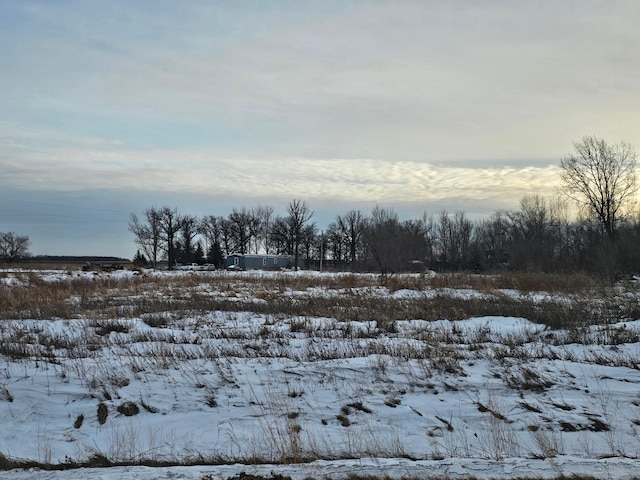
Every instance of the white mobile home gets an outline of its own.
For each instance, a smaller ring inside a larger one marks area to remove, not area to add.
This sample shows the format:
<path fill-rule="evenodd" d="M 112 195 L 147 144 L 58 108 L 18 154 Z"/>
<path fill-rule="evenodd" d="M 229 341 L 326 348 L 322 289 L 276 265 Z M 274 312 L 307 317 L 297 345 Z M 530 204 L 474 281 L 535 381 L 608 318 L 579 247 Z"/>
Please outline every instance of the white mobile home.
<path fill-rule="evenodd" d="M 226 264 L 227 270 L 259 270 L 266 269 L 271 270 L 285 268 L 293 268 L 294 264 L 294 256 L 290 255 L 260 254 L 240 254 L 236 253 L 227 256 Z M 303 263 L 299 259 L 299 264 Z"/>

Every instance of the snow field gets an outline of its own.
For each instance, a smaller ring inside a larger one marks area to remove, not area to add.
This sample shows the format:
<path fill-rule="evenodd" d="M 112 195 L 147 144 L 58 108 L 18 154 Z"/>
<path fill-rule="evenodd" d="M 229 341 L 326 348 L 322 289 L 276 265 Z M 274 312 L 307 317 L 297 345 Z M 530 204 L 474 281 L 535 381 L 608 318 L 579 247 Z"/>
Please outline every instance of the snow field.
<path fill-rule="evenodd" d="M 108 476 L 131 470 L 138 479 L 148 474 L 136 463 L 225 464 L 219 467 L 165 467 L 155 475 L 181 472 L 177 478 L 203 478 L 206 472 L 233 473 L 232 465 L 292 465 L 283 470 L 294 476 L 310 471 L 338 475 L 376 470 L 390 476 L 436 472 L 480 478 L 497 478 L 515 470 L 546 478 L 573 473 L 592 474 L 605 466 L 631 478 L 640 452 L 640 321 L 626 318 L 614 324 L 586 325 L 578 331 L 553 330 L 520 317 L 487 316 L 457 320 L 397 320 L 391 325 L 373 320 L 339 321 L 334 318 L 239 311 L 200 311 L 188 309 L 188 294 L 265 301 L 275 294 L 292 296 L 302 301 L 337 293 L 322 287 L 272 289 L 278 273 L 235 275 L 223 289 L 206 280 L 218 272 L 208 272 L 191 281 L 177 309 L 126 316 L 127 308 L 142 298 L 168 297 L 183 284 L 177 283 L 160 292 L 132 282 L 131 272 L 113 272 L 107 295 L 118 298 L 125 316 L 105 317 L 93 309 L 76 318 L 10 319 L 0 321 L 0 451 L 7 459 L 47 464 L 86 463 L 101 457 L 114 464 L 132 464 L 100 473 Z M 341 289 L 342 294 L 389 298 L 432 298 L 434 291 L 374 287 Z M 33 281 L 19 273 L 5 274 L 1 288 L 14 289 Z M 64 284 L 64 274 L 44 272 L 41 281 Z M 72 478 L 74 470 L 43 473 L 43 478 Z M 0 478 L 29 478 L 16 471 L 0 473 Z M 455 295 L 487 295 L 481 292 L 457 289 Z M 70 292 L 70 302 L 87 302 Z M 185 272 L 163 274 L 179 280 Z"/>

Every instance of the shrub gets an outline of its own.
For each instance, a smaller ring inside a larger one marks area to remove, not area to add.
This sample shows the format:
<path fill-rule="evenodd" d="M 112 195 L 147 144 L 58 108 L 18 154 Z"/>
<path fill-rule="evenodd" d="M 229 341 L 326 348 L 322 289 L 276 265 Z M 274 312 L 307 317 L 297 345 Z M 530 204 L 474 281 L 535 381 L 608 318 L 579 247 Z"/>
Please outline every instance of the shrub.
<path fill-rule="evenodd" d="M 133 402 L 129 401 L 123 403 L 117 407 L 117 411 L 123 415 L 128 416 L 132 416 L 137 415 L 140 411 L 139 407 Z"/>
<path fill-rule="evenodd" d="M 107 405 L 102 402 L 101 401 L 98 405 L 97 410 L 97 415 L 98 421 L 101 425 L 105 424 L 108 416 L 108 409 Z"/>
<path fill-rule="evenodd" d="M 82 426 L 84 419 L 84 415 L 80 413 L 74 422 L 73 427 L 77 429 L 78 429 Z"/>

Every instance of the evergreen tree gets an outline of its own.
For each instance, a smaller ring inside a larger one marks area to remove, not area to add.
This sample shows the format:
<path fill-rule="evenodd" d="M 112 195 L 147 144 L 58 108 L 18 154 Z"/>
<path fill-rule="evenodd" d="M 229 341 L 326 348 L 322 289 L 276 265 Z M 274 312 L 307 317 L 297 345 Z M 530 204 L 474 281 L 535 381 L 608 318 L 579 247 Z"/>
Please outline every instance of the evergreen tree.
<path fill-rule="evenodd" d="M 139 251 L 141 250 L 137 250 L 132 262 L 136 267 L 141 267 L 145 268 L 148 267 L 149 262 L 148 261 L 144 255 Z"/>
<path fill-rule="evenodd" d="M 193 253 L 193 263 L 197 263 L 198 265 L 202 265 L 206 263 L 204 251 L 201 242 L 199 241 L 196 245 L 195 249 Z"/>
<path fill-rule="evenodd" d="M 216 268 L 220 268 L 224 266 L 224 256 L 222 251 L 218 242 L 213 242 L 209 248 L 207 254 L 207 262 L 214 265 Z"/>

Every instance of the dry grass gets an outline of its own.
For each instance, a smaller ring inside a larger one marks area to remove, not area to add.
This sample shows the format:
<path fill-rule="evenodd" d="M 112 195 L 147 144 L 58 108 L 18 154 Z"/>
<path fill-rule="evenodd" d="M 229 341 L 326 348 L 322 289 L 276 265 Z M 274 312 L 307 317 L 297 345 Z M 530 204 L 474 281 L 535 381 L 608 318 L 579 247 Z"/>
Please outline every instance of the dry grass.
<path fill-rule="evenodd" d="M 500 272 L 492 274 L 446 273 L 424 278 L 424 288 L 447 289 L 471 289 L 483 292 L 494 292 L 498 290 L 514 290 L 525 293 L 538 292 L 544 292 L 562 295 L 587 295 L 595 292 L 599 295 L 611 289 L 612 283 L 606 278 L 582 273 L 568 274 L 557 274 L 522 272 Z"/>
<path fill-rule="evenodd" d="M 376 375 L 383 379 L 388 369 L 413 365 L 409 383 L 437 395 L 430 379 L 464 377 L 469 364 L 489 359 L 496 367 L 495 377 L 508 388 L 526 395 L 543 394 L 556 386 L 558 379 L 530 365 L 544 358 L 640 369 L 640 361 L 612 350 L 580 353 L 555 347 L 571 344 L 615 346 L 639 341 L 637 332 L 615 323 L 630 318 L 640 318 L 640 306 L 632 286 L 614 288 L 598 279 L 505 273 L 497 275 L 409 275 L 388 277 L 386 287 L 381 287 L 375 275 L 249 274 L 203 272 L 181 275 L 140 275 L 123 278 L 115 275 L 76 276 L 73 272 L 53 281 L 43 279 L 38 273 L 22 272 L 0 286 L 0 354 L 13 361 L 42 361 L 59 369 L 62 376 L 71 363 L 84 380 L 96 406 L 90 417 L 72 416 L 70 422 L 78 430 L 87 422 L 97 420 L 100 426 L 118 416 L 131 416 L 159 411 L 144 398 L 124 402 L 118 395 L 133 377 L 176 367 L 193 360 L 214 360 L 222 382 L 234 383 L 233 377 L 225 369 L 225 362 L 232 358 L 289 359 L 297 362 L 368 357 Z M 299 462 L 317 457 L 315 447 L 307 442 L 303 413 L 291 403 L 280 417 L 262 412 L 269 420 L 264 433 L 277 446 L 276 461 Z M 549 327 L 543 332 L 512 332 L 501 337 L 480 327 L 470 333 L 455 326 L 435 327 L 429 322 L 443 319 L 456 320 L 487 316 L 522 317 Z M 485 414 L 488 432 L 484 440 L 487 457 L 500 458 L 513 450 L 513 441 L 506 410 L 488 401 L 477 403 L 479 412 Z M 325 420 L 351 431 L 356 423 L 369 417 L 371 403 L 366 397 L 345 400 L 340 411 L 334 411 Z M 561 437 L 535 423 L 530 430 L 536 456 L 551 457 L 562 454 Z M 117 349 L 127 368 L 105 364 L 104 371 L 91 377 L 85 374 L 85 360 L 99 358 L 104 349 Z M 102 462 L 110 465 L 130 460 L 124 453 L 97 452 L 82 465 Z M 219 399 L 211 384 L 202 382 L 202 406 L 217 408 Z M 401 446 L 377 445 L 363 439 L 360 454 L 384 451 L 402 452 Z M 23 319 L 61 320 L 74 335 L 61 334 L 59 329 L 47 330 L 47 322 L 19 322 Z M 590 422 L 574 428 L 607 433 L 607 423 Z M 391 409 L 402 404 L 399 396 L 390 391 L 384 404 Z M 305 394 L 291 385 L 285 394 L 289 403 Z M 454 432 L 453 422 L 439 417 L 438 431 Z M 302 349 L 288 348 L 292 339 L 310 339 Z M 521 408 L 530 413 L 541 413 L 532 403 L 521 402 Z M 0 384 L 0 398 L 11 402 L 11 392 Z M 557 402 L 552 408 L 560 411 L 569 406 Z M 517 295 L 525 289 L 542 295 Z M 158 460 L 135 457 L 133 463 Z M 438 388 L 455 389 L 454 381 Z"/>
<path fill-rule="evenodd" d="M 131 318 L 145 317 L 150 322 L 162 322 L 167 312 L 248 311 L 264 314 L 304 317 L 315 316 L 334 318 L 339 321 L 377 321 L 387 331 L 395 320 L 410 319 L 436 320 L 441 319 L 459 320 L 475 316 L 494 315 L 524 317 L 552 328 L 568 328 L 640 315 L 640 306 L 634 298 L 626 300 L 599 279 L 582 275 L 570 276 L 504 273 L 496 275 L 445 274 L 433 276 L 417 275 L 394 276 L 388 279 L 388 291 L 411 290 L 436 294 L 393 297 L 381 294 L 376 276 L 367 274 L 320 275 L 273 275 L 269 276 L 220 272 L 177 276 L 169 275 L 142 275 L 124 278 L 102 275 L 78 277 L 71 273 L 56 281 L 44 281 L 37 273 L 15 273 L 19 285 L 0 286 L 0 319 L 92 318 L 96 319 Z M 553 295 L 540 301 L 526 296 L 504 295 L 505 290 L 524 292 L 545 292 Z M 458 295 L 454 292 L 471 289 L 483 296 Z M 323 295 L 312 294 L 315 289 L 323 289 Z"/>

